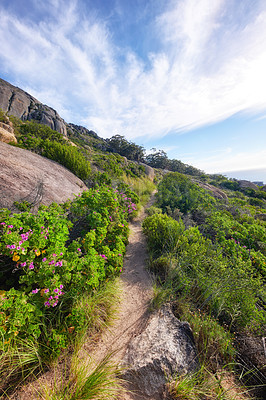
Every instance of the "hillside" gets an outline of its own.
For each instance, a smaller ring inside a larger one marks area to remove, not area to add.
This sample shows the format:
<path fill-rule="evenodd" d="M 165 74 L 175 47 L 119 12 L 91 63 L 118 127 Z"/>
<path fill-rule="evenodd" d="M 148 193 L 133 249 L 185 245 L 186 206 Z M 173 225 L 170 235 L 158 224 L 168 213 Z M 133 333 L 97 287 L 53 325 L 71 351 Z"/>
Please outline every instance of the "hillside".
<path fill-rule="evenodd" d="M 162 150 L 146 156 L 145 149 L 119 135 L 106 139 L 81 126 L 65 123 L 56 112 L 21 90 L 1 80 L 2 93 L 1 128 L 7 132 L 3 136 L 10 144 L 0 143 L 1 166 L 0 261 L 0 332 L 3 338 L 0 349 L 0 388 L 3 398 L 75 399 L 85 393 L 83 398 L 134 400 L 155 400 L 165 398 L 190 400 L 207 399 L 263 399 L 266 380 L 265 366 L 266 304 L 265 282 L 266 266 L 266 191 L 250 182 L 230 180 L 221 175 L 208 175 L 178 160 L 170 160 Z M 125 394 L 121 390 L 125 385 L 134 392 Z M 126 372 L 119 367 L 121 360 L 125 364 Z M 60 379 L 53 378 L 54 374 L 60 374 Z M 95 360 L 88 364 L 91 354 Z"/>

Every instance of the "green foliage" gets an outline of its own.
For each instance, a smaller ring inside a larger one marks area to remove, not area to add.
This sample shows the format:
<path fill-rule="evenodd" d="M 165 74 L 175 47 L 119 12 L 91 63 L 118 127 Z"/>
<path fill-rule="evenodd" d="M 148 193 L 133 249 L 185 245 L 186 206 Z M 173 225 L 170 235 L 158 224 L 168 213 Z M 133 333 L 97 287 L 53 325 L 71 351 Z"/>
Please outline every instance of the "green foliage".
<path fill-rule="evenodd" d="M 61 134 L 47 126 L 36 122 L 26 122 L 20 126 L 20 135 L 18 138 L 18 144 L 19 146 L 38 153 L 39 154 L 55 161 L 66 167 L 81 179 L 86 180 L 89 176 L 91 172 L 90 164 L 88 161 L 78 148 L 69 144 Z"/>
<path fill-rule="evenodd" d="M 0 330 L 3 345 L 2 354 L 21 340 L 31 341 L 37 345 L 42 363 L 46 363 L 59 355 L 76 336 L 82 336 L 85 326 L 91 330 L 95 324 L 96 329 L 101 328 L 112 313 L 110 304 L 115 301 L 114 290 L 104 289 L 106 281 L 119 275 L 122 270 L 128 231 L 128 220 L 135 212 L 136 206 L 132 199 L 137 202 L 139 198 L 127 187 L 115 189 L 105 186 L 86 191 L 65 207 L 54 204 L 48 207 L 42 206 L 35 215 L 27 212 L 12 215 L 7 211 L 2 213 L 0 227 L 1 234 L 0 245 L 1 260 L 13 273 L 16 289 L 8 287 L 6 282 L 0 293 Z M 74 225 L 65 217 L 66 208 L 70 214 Z"/>
<path fill-rule="evenodd" d="M 42 145 L 42 155 L 48 158 L 58 162 L 67 168 L 80 178 L 80 179 L 85 180 L 89 177 L 91 170 L 89 162 L 77 148 L 67 144 L 63 144 L 55 142 L 50 142 L 49 140 L 45 140 Z"/>
<path fill-rule="evenodd" d="M 158 186 L 157 203 L 165 212 L 168 206 L 172 211 L 177 208 L 183 213 L 187 213 L 199 207 L 202 203 L 211 204 L 215 202 L 213 198 L 207 194 L 204 190 L 200 188 L 195 184 L 193 184 L 189 178 L 183 175 L 176 172 L 167 174 Z"/>
<path fill-rule="evenodd" d="M 150 251 L 154 254 L 171 253 L 175 251 L 178 245 L 179 240 L 182 235 L 184 231 L 184 227 L 183 223 L 176 221 L 169 217 L 165 214 L 155 214 L 145 219 L 142 226 L 144 234 L 146 234 Z"/>
<path fill-rule="evenodd" d="M 148 216 L 151 216 L 155 214 L 160 214 L 162 213 L 162 209 L 161 208 L 154 206 L 152 206 L 150 207 L 145 210 Z"/>
<path fill-rule="evenodd" d="M 127 157 L 127 159 L 137 161 L 143 161 L 144 157 L 144 148 L 141 146 L 135 144 L 135 143 L 127 141 L 124 136 L 119 135 L 115 135 L 110 138 L 111 139 L 106 139 L 107 142 L 109 146 L 109 151 L 120 154 L 122 156 Z"/>
<path fill-rule="evenodd" d="M 42 390 L 40 394 L 42 399 L 47 400 L 57 400 L 61 399 L 68 400 L 114 400 L 118 398 L 117 396 L 123 392 L 122 384 L 123 382 L 119 377 L 122 371 L 116 364 L 111 361 L 111 354 L 108 354 L 98 365 L 94 366 L 92 361 L 86 362 L 84 360 L 80 360 L 75 354 L 68 372 L 59 377 L 55 375 L 52 387 L 47 387 Z"/>

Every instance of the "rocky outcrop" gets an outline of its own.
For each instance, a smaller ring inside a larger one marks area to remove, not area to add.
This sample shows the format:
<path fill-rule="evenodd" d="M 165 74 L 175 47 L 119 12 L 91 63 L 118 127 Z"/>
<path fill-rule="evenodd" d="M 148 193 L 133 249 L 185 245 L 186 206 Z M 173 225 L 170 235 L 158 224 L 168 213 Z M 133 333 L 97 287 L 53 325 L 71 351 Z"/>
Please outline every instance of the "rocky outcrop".
<path fill-rule="evenodd" d="M 256 214 L 255 213 L 254 218 L 264 221 L 266 221 L 266 213 L 262 213 L 260 214 Z"/>
<path fill-rule="evenodd" d="M 185 374 L 195 372 L 199 366 L 197 354 L 192 332 L 188 323 L 179 321 L 172 312 L 169 306 L 164 306 L 162 309 L 152 316 L 145 330 L 131 341 L 124 360 L 127 370 L 125 374 L 125 378 L 134 385 L 138 387 L 141 392 L 149 396 L 162 393 L 166 383 L 167 378 L 174 374 Z"/>
<path fill-rule="evenodd" d="M 68 170 L 62 166 L 55 162 L 47 159 L 29 151 L 0 142 L 0 208 L 4 207 L 12 209 L 15 201 L 21 202 L 26 200 L 36 209 L 39 204 L 43 204 L 48 205 L 54 202 L 60 203 L 64 202 L 68 199 L 72 199 L 78 194 L 82 192 L 86 187 L 83 182 Z"/>
<path fill-rule="evenodd" d="M 257 185 L 249 181 L 245 180 L 238 180 L 237 182 L 239 183 L 239 187 L 242 189 L 249 188 L 256 190 L 258 190 L 259 189 Z"/>
<path fill-rule="evenodd" d="M 212 194 L 212 196 L 216 198 L 221 199 L 228 201 L 228 198 L 225 192 L 215 186 L 211 185 L 207 183 L 203 182 L 193 179 L 191 180 L 199 185 L 199 186 L 208 191 Z"/>
<path fill-rule="evenodd" d="M 0 142 L 9 143 L 17 143 L 17 140 L 14 134 L 13 124 L 12 123 L 9 119 L 7 115 L 6 117 L 5 115 L 4 122 L 0 122 Z"/>
<path fill-rule="evenodd" d="M 99 136 L 93 131 L 86 128 L 82 126 L 73 124 L 74 123 L 71 123 L 67 124 L 68 129 L 74 134 L 76 133 L 80 135 L 87 135 L 92 137 L 100 139 L 99 138 Z"/>
<path fill-rule="evenodd" d="M 14 86 L 0 78 L 0 108 L 9 115 L 13 115 L 19 118 L 23 121 L 30 120 L 35 120 L 40 123 L 47 125 L 52 129 L 57 131 L 65 136 L 67 135 L 66 123 L 65 122 L 54 109 L 43 104 L 26 92 Z"/>
<path fill-rule="evenodd" d="M 155 176 L 155 174 L 154 169 L 146 164 L 142 163 L 138 163 L 143 166 L 144 166 L 145 170 L 145 173 L 151 181 L 153 181 Z"/>

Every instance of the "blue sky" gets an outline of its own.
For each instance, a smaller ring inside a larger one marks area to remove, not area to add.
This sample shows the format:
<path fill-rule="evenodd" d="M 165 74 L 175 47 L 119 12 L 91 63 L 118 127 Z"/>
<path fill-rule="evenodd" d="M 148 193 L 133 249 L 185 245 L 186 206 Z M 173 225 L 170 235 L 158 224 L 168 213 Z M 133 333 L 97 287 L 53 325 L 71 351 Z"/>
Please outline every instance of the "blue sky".
<path fill-rule="evenodd" d="M 120 134 L 149 150 L 154 147 L 165 150 L 170 158 L 176 158 L 210 173 L 230 171 L 263 170 L 266 181 L 266 0 L 48 0 L 0 0 L 0 77 L 27 91 L 44 103 L 56 109 L 66 121 L 82 125 L 94 130 L 102 137 Z M 251 180 L 260 175 L 256 172 Z"/>

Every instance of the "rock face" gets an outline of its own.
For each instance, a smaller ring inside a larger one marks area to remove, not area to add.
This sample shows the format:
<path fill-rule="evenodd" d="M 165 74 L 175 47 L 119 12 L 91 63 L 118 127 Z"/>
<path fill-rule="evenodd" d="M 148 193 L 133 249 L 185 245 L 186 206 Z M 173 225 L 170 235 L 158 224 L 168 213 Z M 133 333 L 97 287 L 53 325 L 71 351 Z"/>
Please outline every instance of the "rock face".
<path fill-rule="evenodd" d="M 227 201 L 228 199 L 228 198 L 225 192 L 224 192 L 220 189 L 215 186 L 211 185 L 207 183 L 202 183 L 204 182 L 197 181 L 197 184 L 204 189 L 208 191 L 212 194 L 212 196 L 219 199 L 223 199 Z"/>
<path fill-rule="evenodd" d="M 60 203 L 64 202 L 68 199 L 72 199 L 86 188 L 83 182 L 68 170 L 62 166 L 55 162 L 47 159 L 29 151 L 12 146 L 0 142 L 0 207 L 4 207 L 12 209 L 14 201 L 27 201 L 37 208 L 39 204 L 43 204 L 48 205 L 54 202 Z"/>
<path fill-rule="evenodd" d="M 125 378 L 138 387 L 141 392 L 149 396 L 162 393 L 166 382 L 166 377 L 177 373 L 182 374 L 190 373 L 196 371 L 199 365 L 193 335 L 188 322 L 180 322 L 173 314 L 169 306 L 165 306 L 158 312 L 152 316 L 147 327 L 140 335 L 133 339 L 127 351 L 124 361 L 128 368 L 126 373 Z"/>
<path fill-rule="evenodd" d="M 153 181 L 155 176 L 155 174 L 154 169 L 146 164 L 142 163 L 139 163 L 144 166 L 145 170 L 145 173 L 151 181 Z"/>
<path fill-rule="evenodd" d="M 9 124 L 1 122 L 0 123 L 0 142 L 9 143 L 17 143 L 17 140 L 14 134 L 14 132 L 11 123 Z"/>
<path fill-rule="evenodd" d="M 258 190 L 259 189 L 257 185 L 249 181 L 245 180 L 240 180 L 236 181 L 239 183 L 240 188 L 252 188 L 250 189 Z"/>
<path fill-rule="evenodd" d="M 66 123 L 59 115 L 55 110 L 43 104 L 29 94 L 22 90 L 10 84 L 2 79 L 0 79 L 0 108 L 5 112 L 10 115 L 14 115 L 24 121 L 27 120 L 35 120 L 43 124 L 47 125 L 52 129 L 57 131 L 65 136 L 67 135 Z"/>

